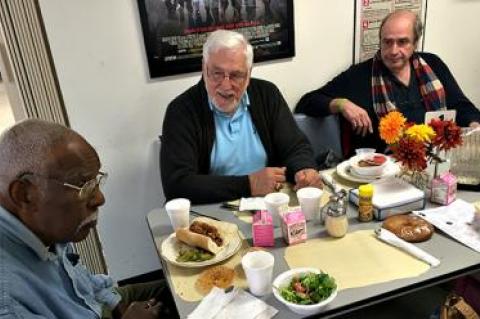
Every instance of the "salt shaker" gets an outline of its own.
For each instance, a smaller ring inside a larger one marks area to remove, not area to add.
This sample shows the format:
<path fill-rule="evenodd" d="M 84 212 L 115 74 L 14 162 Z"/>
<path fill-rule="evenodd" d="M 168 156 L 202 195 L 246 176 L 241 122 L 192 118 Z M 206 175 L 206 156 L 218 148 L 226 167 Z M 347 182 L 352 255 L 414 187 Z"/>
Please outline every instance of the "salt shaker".
<path fill-rule="evenodd" d="M 329 200 L 326 205 L 321 208 L 319 217 L 320 221 L 321 224 L 325 224 L 327 212 L 330 208 L 336 210 L 338 205 L 339 201 L 343 201 L 343 207 L 346 207 L 347 193 L 345 189 L 339 189 L 341 190 L 337 191 L 330 195 Z"/>
<path fill-rule="evenodd" d="M 327 208 L 325 214 L 325 223 L 326 229 L 330 236 L 335 237 L 343 237 L 347 233 L 348 227 L 348 221 L 346 213 L 346 192 L 347 191 L 343 190 L 331 196 L 330 201 L 327 205 Z"/>

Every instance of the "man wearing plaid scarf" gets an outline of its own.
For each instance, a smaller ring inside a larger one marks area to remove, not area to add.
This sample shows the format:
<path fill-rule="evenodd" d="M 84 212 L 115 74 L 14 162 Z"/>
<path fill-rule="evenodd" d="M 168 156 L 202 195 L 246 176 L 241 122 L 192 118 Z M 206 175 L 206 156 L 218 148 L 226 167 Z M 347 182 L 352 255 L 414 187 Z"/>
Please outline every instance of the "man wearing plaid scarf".
<path fill-rule="evenodd" d="M 348 156 L 357 147 L 373 147 L 381 152 L 386 145 L 379 139 L 378 128 L 379 118 L 394 109 L 401 111 L 409 121 L 420 123 L 424 121 L 425 112 L 434 110 L 455 109 L 457 113 L 456 121 L 461 126 L 480 126 L 480 112 L 463 93 L 448 68 L 439 57 L 433 54 L 414 52 L 422 33 L 422 24 L 417 15 L 410 11 L 402 10 L 391 13 L 383 20 L 380 29 L 380 49 L 373 58 L 353 66 L 336 77 L 320 89 L 308 93 L 301 99 L 295 112 L 304 113 L 311 116 L 325 116 L 337 113 L 341 113 L 342 132 L 348 139 L 343 138 L 344 155 Z"/>

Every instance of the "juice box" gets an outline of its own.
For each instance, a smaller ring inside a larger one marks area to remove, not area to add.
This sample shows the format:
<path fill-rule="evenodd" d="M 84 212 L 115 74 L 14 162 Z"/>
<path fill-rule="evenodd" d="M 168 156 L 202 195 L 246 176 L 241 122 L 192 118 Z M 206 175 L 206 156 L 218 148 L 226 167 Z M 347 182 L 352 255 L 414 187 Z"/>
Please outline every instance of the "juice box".
<path fill-rule="evenodd" d="M 449 172 L 446 172 L 439 177 L 432 180 L 431 191 L 431 200 L 432 202 L 444 205 L 448 205 L 456 199 L 457 187 L 457 180 L 455 176 Z"/>
<path fill-rule="evenodd" d="M 285 242 L 290 245 L 299 243 L 307 241 L 307 235 L 306 222 L 305 215 L 301 212 L 302 211 L 298 209 L 293 211 L 289 211 L 284 214 L 282 218 L 282 231 Z"/>
<path fill-rule="evenodd" d="M 253 245 L 259 247 L 270 247 L 274 246 L 274 230 L 272 216 L 267 210 L 260 210 L 262 211 L 257 211 L 253 217 L 252 228 Z"/>

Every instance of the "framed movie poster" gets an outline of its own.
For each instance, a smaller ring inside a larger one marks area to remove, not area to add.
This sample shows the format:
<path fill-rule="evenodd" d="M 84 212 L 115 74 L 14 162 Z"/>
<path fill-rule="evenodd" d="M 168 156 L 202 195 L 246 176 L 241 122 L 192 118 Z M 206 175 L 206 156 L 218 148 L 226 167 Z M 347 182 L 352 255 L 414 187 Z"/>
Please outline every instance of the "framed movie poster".
<path fill-rule="evenodd" d="M 218 29 L 234 30 L 243 33 L 254 47 L 254 62 L 295 56 L 294 37 L 293 0 L 138 0 L 140 14 L 150 74 L 152 78 L 201 70 L 202 47 L 209 33 Z"/>

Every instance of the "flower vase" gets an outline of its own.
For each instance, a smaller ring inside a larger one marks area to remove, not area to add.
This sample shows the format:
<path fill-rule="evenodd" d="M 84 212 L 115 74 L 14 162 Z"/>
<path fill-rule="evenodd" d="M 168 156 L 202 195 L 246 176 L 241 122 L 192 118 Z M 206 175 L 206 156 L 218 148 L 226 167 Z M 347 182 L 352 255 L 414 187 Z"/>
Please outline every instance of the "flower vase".
<path fill-rule="evenodd" d="M 439 175 L 439 162 L 437 161 L 436 160 L 434 165 L 433 172 L 433 176 L 432 180 L 438 177 Z"/>
<path fill-rule="evenodd" d="M 428 196 L 430 185 L 431 179 L 429 178 L 429 174 L 425 171 L 418 171 L 406 170 L 404 169 L 401 174 L 400 177 L 409 183 L 421 190 L 425 192 L 426 192 L 426 196 Z"/>
<path fill-rule="evenodd" d="M 430 181 L 429 174 L 424 171 L 419 171 L 421 172 L 415 171 L 412 177 L 412 184 L 418 188 L 424 191 L 427 191 L 430 185 Z"/>
<path fill-rule="evenodd" d="M 445 173 L 450 171 L 451 165 L 449 153 L 448 151 L 442 151 L 437 149 L 430 155 L 430 159 L 429 160 L 427 169 L 432 177 L 432 180 L 438 177 L 439 177 Z"/>

